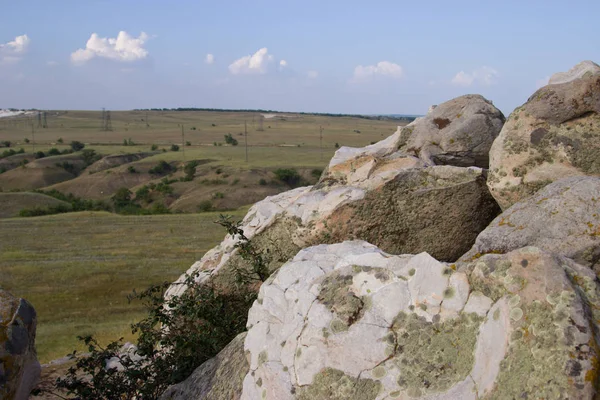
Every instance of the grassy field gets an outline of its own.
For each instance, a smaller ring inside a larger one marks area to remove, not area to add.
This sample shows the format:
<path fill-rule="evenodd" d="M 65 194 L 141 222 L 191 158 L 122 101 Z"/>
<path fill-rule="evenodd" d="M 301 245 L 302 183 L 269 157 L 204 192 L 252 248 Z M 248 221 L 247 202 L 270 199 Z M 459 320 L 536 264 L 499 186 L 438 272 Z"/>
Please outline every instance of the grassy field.
<path fill-rule="evenodd" d="M 173 280 L 186 270 L 210 248 L 221 241 L 225 233 L 223 228 L 213 223 L 218 217 L 218 213 L 129 217 L 103 213 L 84 212 L 33 218 L 0 219 L 0 286 L 30 301 L 38 312 L 37 348 L 40 361 L 44 362 L 61 357 L 78 347 L 76 335 L 92 333 L 104 341 L 121 337 L 130 338 L 129 324 L 143 315 L 139 304 L 128 304 L 126 297 L 134 288 L 139 290 L 160 282 Z M 227 213 L 241 218 L 247 210 Z"/>
<path fill-rule="evenodd" d="M 183 175 L 182 161 L 201 160 L 193 180 L 172 183 L 173 193 L 158 200 L 175 211 L 195 212 L 200 202 L 208 201 L 216 209 L 234 209 L 290 188 L 277 180 L 273 171 L 278 168 L 295 168 L 302 174 L 304 182 L 313 183 L 339 146 L 362 147 L 391 135 L 404 121 L 292 114 L 269 114 L 266 119 L 258 112 L 151 111 L 133 111 L 111 112 L 113 131 L 101 131 L 101 111 L 60 111 L 47 113 L 48 128 L 38 128 L 36 116 L 0 119 L 0 136 L 3 141 L 11 141 L 11 148 L 23 148 L 29 154 L 30 164 L 22 165 L 23 154 L 4 159 L 5 172 L 0 175 L 0 191 L 52 188 L 86 198 L 108 200 L 121 186 L 136 191 L 141 185 L 158 182 L 163 178 L 151 175 L 148 170 L 163 159 L 179 170 L 169 176 L 177 179 Z M 140 305 L 128 305 L 125 296 L 134 289 L 144 289 L 152 284 L 174 279 L 224 237 L 224 229 L 212 223 L 216 218 L 216 213 L 152 216 L 118 216 L 106 213 L 71 213 L 57 216 L 0 220 L 0 286 L 31 301 L 39 313 L 37 342 L 40 359 L 44 362 L 66 355 L 77 346 L 75 335 L 93 333 L 103 341 L 125 336 L 130 339 L 129 324 L 141 316 Z M 72 141 L 81 141 L 101 155 L 128 154 L 147 151 L 156 144 L 160 153 L 143 159 L 97 172 L 85 169 L 76 173 L 69 172 L 56 161 L 73 158 L 72 164 L 80 163 L 81 153 L 34 160 L 31 152 L 53 149 L 66 150 Z M 239 141 L 239 146 L 224 145 L 224 136 L 230 134 Z M 4 201 L 16 210 L 26 204 L 7 197 Z M 246 123 L 248 154 L 247 163 L 244 131 Z M 180 146 L 180 151 L 170 151 L 172 143 Z M 235 211 L 236 216 L 243 217 L 244 211 Z"/>

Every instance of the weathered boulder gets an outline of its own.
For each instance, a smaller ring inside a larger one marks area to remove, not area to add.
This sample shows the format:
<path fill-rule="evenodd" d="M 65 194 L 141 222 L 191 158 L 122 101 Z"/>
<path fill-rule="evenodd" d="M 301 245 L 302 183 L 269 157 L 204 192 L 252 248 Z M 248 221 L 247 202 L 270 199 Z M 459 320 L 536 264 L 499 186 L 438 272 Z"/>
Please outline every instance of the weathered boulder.
<path fill-rule="evenodd" d="M 535 246 L 544 250 L 572 258 L 582 265 L 590 267 L 600 274 L 600 177 L 570 177 L 551 183 L 531 197 L 515 204 L 502 213 L 478 236 L 472 249 L 461 258 L 463 262 L 487 253 L 505 253 L 526 246 Z"/>
<path fill-rule="evenodd" d="M 494 140 L 501 131 L 505 118 L 501 111 L 490 102 L 480 95 L 464 95 L 441 104 L 431 109 L 427 115 L 414 123 L 402 129 L 399 142 L 399 149 L 408 154 L 412 154 L 420 158 L 428 165 L 476 166 L 487 169 L 489 162 L 489 151 Z"/>
<path fill-rule="evenodd" d="M 36 324 L 37 320 L 34 308 L 25 299 L 17 299 L 5 290 L 0 289 L 0 398 L 20 400 L 28 399 L 31 391 L 37 383 L 40 375 L 41 368 L 36 356 L 35 343 Z"/>
<path fill-rule="evenodd" d="M 267 256 L 272 271 L 294 256 L 300 249 L 316 244 L 356 239 L 366 240 L 391 253 L 418 253 L 424 251 L 441 260 L 453 262 L 471 247 L 476 237 L 500 211 L 487 188 L 485 171 L 477 167 L 460 167 L 448 165 L 430 165 L 424 160 L 398 149 L 400 142 L 424 137 L 427 131 L 422 123 L 435 119 L 429 115 L 397 130 L 395 134 L 375 144 L 359 149 L 343 147 L 337 151 L 320 180 L 315 186 L 296 189 L 266 198 L 253 206 L 242 222 L 241 227 L 258 251 Z M 456 164 L 469 165 L 491 142 L 499 130 L 503 116 L 492 105 L 480 96 L 464 96 L 435 108 L 430 115 L 451 116 L 454 122 L 435 133 L 450 144 L 456 129 L 469 127 L 471 148 L 463 147 L 465 154 L 450 156 L 451 151 L 437 152 L 435 160 L 461 160 Z M 187 274 L 202 271 L 199 280 L 211 278 L 226 284 L 232 281 L 232 270 L 249 266 L 239 255 L 235 246 L 237 239 L 227 235 L 220 245 L 211 250 L 188 270 Z M 166 295 L 175 295 L 186 289 L 184 285 L 174 285 Z M 406 136 L 408 128 L 415 134 Z"/>
<path fill-rule="evenodd" d="M 370 400 L 419 398 L 426 399 L 495 399 L 516 398 L 593 399 L 598 378 L 598 346 L 597 327 L 600 293 L 594 272 L 569 259 L 547 253 L 533 247 L 522 248 L 504 255 L 486 255 L 460 267 L 439 262 L 427 254 L 392 256 L 365 242 L 355 241 L 332 245 L 320 245 L 303 250 L 264 283 L 249 314 L 248 331 L 244 347 L 249 352 L 250 369 L 244 380 L 242 399 Z"/>
<path fill-rule="evenodd" d="M 245 331 L 230 342 L 220 353 L 197 368 L 191 376 L 181 383 L 172 386 L 163 393 L 159 400 L 239 400 L 242 390 L 242 382 L 249 369 L 249 365 L 243 350 L 244 341 L 246 337 Z"/>
<path fill-rule="evenodd" d="M 536 91 L 523 106 L 516 109 L 509 117 L 500 134 L 495 140 L 490 152 L 490 172 L 487 185 L 502 208 L 506 209 L 516 202 L 531 195 L 551 182 L 565 177 L 587 175 L 600 175 L 600 66 L 588 61 L 576 66 L 569 72 L 554 75 L 550 80 L 550 84 Z"/>

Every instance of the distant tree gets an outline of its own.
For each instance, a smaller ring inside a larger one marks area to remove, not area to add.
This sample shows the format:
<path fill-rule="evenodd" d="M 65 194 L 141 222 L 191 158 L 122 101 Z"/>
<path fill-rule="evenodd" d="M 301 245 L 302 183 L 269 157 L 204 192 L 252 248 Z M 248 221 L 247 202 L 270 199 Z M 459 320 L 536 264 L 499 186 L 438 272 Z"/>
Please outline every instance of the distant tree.
<path fill-rule="evenodd" d="M 48 152 L 48 155 L 51 156 L 59 155 L 61 154 L 59 150 L 55 148 L 51 148 Z"/>
<path fill-rule="evenodd" d="M 116 193 L 112 196 L 111 200 L 112 200 L 114 205 L 117 210 L 131 205 L 131 200 L 132 192 L 127 188 L 123 187 L 118 189 Z"/>
<path fill-rule="evenodd" d="M 102 157 L 94 151 L 96 150 L 90 149 L 86 149 L 82 151 L 82 157 L 86 165 L 90 165 L 98 160 Z"/>
<path fill-rule="evenodd" d="M 81 142 L 77 141 L 72 141 L 70 145 L 72 150 L 74 151 L 78 151 L 82 150 L 85 146 L 86 145 Z"/>
<path fill-rule="evenodd" d="M 184 168 L 185 176 L 184 181 L 189 181 L 193 180 L 194 177 L 196 172 L 196 168 L 199 162 L 195 161 L 191 161 L 186 164 Z"/>
<path fill-rule="evenodd" d="M 9 148 L 7 147 L 11 147 L 11 142 L 9 141 L 2 141 L 2 143 L 5 147 Z"/>
<path fill-rule="evenodd" d="M 226 134 L 225 136 L 224 134 L 225 142 L 228 144 L 232 144 L 230 145 L 234 146 L 238 145 L 238 141 L 234 138 L 233 139 L 232 134 Z"/>
<path fill-rule="evenodd" d="M 57 143 L 62 144 L 64 142 L 62 138 L 59 138 L 57 141 Z"/>
<path fill-rule="evenodd" d="M 155 151 L 159 148 L 158 147 L 156 144 L 152 144 L 151 149 L 151 151 Z"/>
<path fill-rule="evenodd" d="M 24 141 L 26 143 L 30 143 L 30 140 L 27 138 L 25 138 Z"/>
<path fill-rule="evenodd" d="M 171 151 L 179 151 L 179 146 L 175 144 L 172 144 L 170 148 Z"/>
<path fill-rule="evenodd" d="M 46 157 L 46 155 L 43 151 L 39 151 L 37 152 L 36 152 L 34 156 L 35 156 L 36 159 L 38 159 Z"/>
<path fill-rule="evenodd" d="M 293 187 L 298 185 L 301 181 L 301 177 L 295 169 L 281 169 L 281 168 L 274 171 L 277 178 L 281 181 Z"/>

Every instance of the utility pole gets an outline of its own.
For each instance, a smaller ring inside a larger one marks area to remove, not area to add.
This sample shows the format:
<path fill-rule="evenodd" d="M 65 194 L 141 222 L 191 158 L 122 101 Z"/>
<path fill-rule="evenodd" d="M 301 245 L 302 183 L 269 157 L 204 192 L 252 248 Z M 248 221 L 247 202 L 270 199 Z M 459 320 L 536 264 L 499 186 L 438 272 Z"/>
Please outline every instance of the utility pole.
<path fill-rule="evenodd" d="M 47 119 L 47 113 L 45 110 L 43 113 L 43 122 L 42 127 L 46 129 L 48 128 Z"/>
<path fill-rule="evenodd" d="M 182 142 L 183 158 L 184 163 L 185 161 L 185 147 L 184 130 L 184 126 L 185 125 L 181 124 L 181 132 Z"/>
<path fill-rule="evenodd" d="M 150 127 L 149 126 L 148 119 L 148 113 L 146 110 L 146 119 L 145 117 L 146 124 L 146 128 Z"/>
<path fill-rule="evenodd" d="M 247 133 L 247 129 L 246 120 L 245 123 L 245 129 L 244 133 L 245 139 L 245 160 L 247 164 L 248 162 L 248 150 Z"/>
<path fill-rule="evenodd" d="M 34 127 L 33 120 L 31 124 L 32 137 L 33 153 L 35 153 L 35 140 L 34 131 Z"/>
<path fill-rule="evenodd" d="M 323 148 L 322 144 L 323 138 L 323 130 L 322 126 L 319 127 L 320 133 L 320 159 L 322 162 L 323 158 Z"/>

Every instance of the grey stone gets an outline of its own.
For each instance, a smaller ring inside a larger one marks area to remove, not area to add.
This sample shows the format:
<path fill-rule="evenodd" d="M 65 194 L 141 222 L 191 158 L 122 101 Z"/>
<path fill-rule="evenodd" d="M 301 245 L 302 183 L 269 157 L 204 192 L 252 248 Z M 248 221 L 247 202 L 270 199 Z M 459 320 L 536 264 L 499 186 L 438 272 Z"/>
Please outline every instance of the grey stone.
<path fill-rule="evenodd" d="M 600 177 L 591 177 L 582 176 L 562 179 L 550 184 L 531 197 L 513 205 L 496 218 L 488 227 L 479 234 L 471 250 L 461 257 L 462 262 L 487 253 L 505 253 L 526 246 L 533 246 L 574 259 L 579 263 L 600 272 Z"/>
<path fill-rule="evenodd" d="M 6 291 L 0 288 L 0 398 L 7 399 L 23 400 L 28 398 L 31 391 L 38 382 L 41 370 L 36 354 L 35 345 L 35 338 L 37 318 L 33 307 L 25 300 L 16 298 Z"/>
<path fill-rule="evenodd" d="M 214 357 L 201 365 L 184 381 L 170 387 L 161 395 L 160 400 L 236 400 L 240 398 L 243 379 L 250 368 L 244 352 L 243 346 L 246 335 L 246 331 L 234 339 Z"/>
<path fill-rule="evenodd" d="M 600 176 L 600 67 L 588 61 L 578 65 L 570 72 L 555 75 L 550 84 L 536 91 L 523 106 L 517 108 L 509 117 L 500 134 L 494 142 L 490 151 L 490 169 L 488 184 L 491 192 L 502 208 L 506 209 L 516 202 L 531 195 L 552 181 L 571 176 L 591 175 Z"/>
<path fill-rule="evenodd" d="M 414 123 L 402 129 L 399 150 L 418 157 L 430 165 L 476 166 L 487 169 L 489 161 L 488 154 L 494 139 L 498 136 L 506 118 L 491 102 L 479 95 L 465 95 L 451 100 L 432 108 L 428 114 Z"/>

